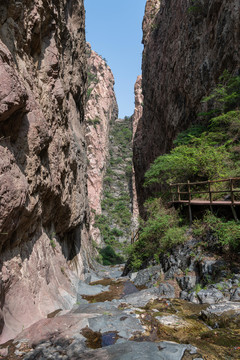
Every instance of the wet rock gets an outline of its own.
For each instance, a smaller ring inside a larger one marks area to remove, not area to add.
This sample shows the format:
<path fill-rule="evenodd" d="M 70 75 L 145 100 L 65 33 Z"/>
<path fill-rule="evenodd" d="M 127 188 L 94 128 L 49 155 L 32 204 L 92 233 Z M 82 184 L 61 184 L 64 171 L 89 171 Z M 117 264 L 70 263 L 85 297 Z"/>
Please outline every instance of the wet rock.
<path fill-rule="evenodd" d="M 205 310 L 202 310 L 201 315 L 202 319 L 210 325 L 210 326 L 215 327 L 222 327 L 239 328 L 240 326 L 240 303 L 236 302 L 225 302 L 227 303 L 215 304 L 217 305 L 212 305 Z"/>
<path fill-rule="evenodd" d="M 162 271 L 162 267 L 161 265 L 157 265 L 157 266 L 150 267 L 146 269 L 142 270 L 139 271 L 136 276 L 134 280 L 134 284 L 137 286 L 145 286 L 150 287 L 156 282 L 160 275 Z"/>
<path fill-rule="evenodd" d="M 161 342 L 155 343 L 145 342 L 139 343 L 131 341 L 132 342 L 125 342 L 121 344 L 118 344 L 96 351 L 87 352 L 92 355 L 91 359 L 96 360 L 106 360 L 104 359 L 113 360 L 181 360 L 186 350 L 188 350 L 193 353 L 195 353 L 196 349 L 189 345 L 185 345 L 168 342 Z M 84 353 L 82 358 L 84 360 Z M 81 360 L 81 354 L 79 358 Z"/>
<path fill-rule="evenodd" d="M 218 303 L 224 299 L 224 297 L 221 291 L 218 290 L 213 288 L 213 289 L 200 290 L 197 295 L 197 296 L 202 304 L 214 304 Z"/>
<path fill-rule="evenodd" d="M 73 309 L 72 308 L 71 313 L 75 314 L 79 314 L 84 313 L 89 314 L 102 315 L 106 313 L 113 315 L 117 315 L 121 314 L 121 312 L 118 308 L 121 302 L 119 301 L 114 302 L 104 301 L 106 302 L 96 303 L 85 304 L 79 305 L 75 305 Z"/>
<path fill-rule="evenodd" d="M 88 359 L 97 360 L 167 360 L 181 360 L 185 352 L 188 351 L 192 354 L 196 353 L 196 348 L 190 345 L 179 344 L 164 341 L 156 343 L 146 342 L 123 341 L 119 340 L 117 344 L 102 348 L 104 349 L 89 350 L 83 347 L 81 342 L 75 342 L 72 351 L 69 350 L 70 346 L 65 350 L 62 348 L 57 349 L 47 342 L 40 345 L 23 359 L 28 360 L 38 360 L 53 359 L 58 360 L 62 359 L 67 360 L 84 360 Z"/>
<path fill-rule="evenodd" d="M 85 295 L 90 296 L 99 294 L 103 292 L 108 291 L 109 287 L 110 286 L 96 285 L 92 286 L 85 283 L 86 282 L 80 281 L 79 281 L 77 290 L 77 294 L 80 295 Z"/>
<path fill-rule="evenodd" d="M 141 324 L 140 320 L 136 318 L 136 314 L 126 314 L 122 313 L 118 315 L 104 315 L 100 317 L 89 319 L 89 328 L 95 332 L 105 333 L 111 331 L 117 332 L 120 337 L 127 339 L 131 338 L 136 331 L 142 333 L 146 331 Z"/>

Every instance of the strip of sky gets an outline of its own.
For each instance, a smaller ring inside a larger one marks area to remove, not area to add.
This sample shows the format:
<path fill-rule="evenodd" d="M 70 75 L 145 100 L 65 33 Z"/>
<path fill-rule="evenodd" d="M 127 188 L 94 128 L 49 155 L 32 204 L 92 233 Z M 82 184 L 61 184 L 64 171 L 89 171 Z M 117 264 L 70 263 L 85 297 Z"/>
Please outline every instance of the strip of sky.
<path fill-rule="evenodd" d="M 132 115 L 134 110 L 134 84 L 138 75 L 141 74 L 142 41 L 142 22 L 146 0 L 85 0 L 86 18 L 86 35 L 87 41 L 91 44 L 92 48 L 104 58 L 106 58 L 108 64 L 112 69 L 115 79 L 115 90 L 119 107 L 119 118 Z"/>

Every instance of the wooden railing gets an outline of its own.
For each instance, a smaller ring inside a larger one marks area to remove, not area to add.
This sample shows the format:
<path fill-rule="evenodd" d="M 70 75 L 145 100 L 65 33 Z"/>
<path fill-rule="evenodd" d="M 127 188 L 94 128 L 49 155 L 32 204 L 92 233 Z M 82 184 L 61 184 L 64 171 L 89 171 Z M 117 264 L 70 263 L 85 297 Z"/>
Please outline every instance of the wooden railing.
<path fill-rule="evenodd" d="M 171 190 L 172 202 L 196 203 L 195 202 L 208 202 L 211 204 L 222 202 L 225 204 L 229 201 L 221 200 L 213 200 L 213 195 L 216 194 L 225 193 L 230 195 L 230 201 L 232 205 L 239 204 L 240 202 L 235 199 L 235 193 L 240 193 L 240 189 L 234 189 L 234 182 L 240 181 L 240 177 L 236 177 L 238 178 L 233 178 L 217 180 L 213 180 L 198 182 L 192 182 L 188 181 L 187 183 L 182 183 L 170 184 Z M 228 181 L 229 185 L 229 189 L 213 190 L 212 185 L 219 183 L 223 183 Z M 208 185 L 208 191 L 192 191 L 192 187 L 202 186 L 204 185 Z M 194 200 L 193 195 L 201 195 L 203 194 L 208 194 L 208 200 L 204 199 L 205 200 L 199 199 Z M 183 186 L 187 187 L 187 191 L 179 191 Z M 181 195 L 187 195 L 187 200 L 181 198 Z M 177 188 L 175 192 L 172 191 L 173 188 Z M 177 201 L 176 199 L 177 196 Z"/>
<path fill-rule="evenodd" d="M 172 199 L 172 203 L 186 204 L 189 205 L 189 209 L 190 223 L 192 219 L 191 205 L 209 205 L 210 207 L 213 205 L 217 205 L 221 206 L 230 205 L 235 219 L 237 222 L 237 215 L 234 206 L 239 205 L 240 207 L 240 188 L 235 188 L 234 185 L 238 180 L 240 184 L 240 177 L 235 177 L 237 178 L 232 178 L 216 180 L 211 180 L 199 182 L 194 182 L 180 183 L 170 184 L 171 190 Z M 214 190 L 213 185 L 220 183 L 228 183 L 228 189 L 224 188 L 219 190 Z M 217 194 L 225 194 L 229 196 L 224 199 L 219 199 L 215 200 L 213 196 Z M 206 186 L 208 190 L 200 190 L 196 191 L 196 188 L 201 186 L 202 187 Z M 200 195 L 207 194 L 207 199 L 202 199 Z M 180 191 L 184 186 L 187 191 Z M 237 193 L 238 195 L 239 200 L 235 198 Z M 172 190 L 175 189 L 175 191 Z M 185 199 L 182 198 L 185 197 Z"/>

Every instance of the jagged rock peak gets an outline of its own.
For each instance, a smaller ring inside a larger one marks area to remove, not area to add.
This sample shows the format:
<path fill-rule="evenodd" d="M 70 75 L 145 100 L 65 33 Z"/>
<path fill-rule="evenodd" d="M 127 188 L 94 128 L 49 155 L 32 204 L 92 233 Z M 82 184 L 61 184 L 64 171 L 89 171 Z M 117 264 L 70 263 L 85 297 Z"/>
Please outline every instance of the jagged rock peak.
<path fill-rule="evenodd" d="M 145 12 L 142 25 L 143 33 L 143 37 L 142 42 L 144 45 L 147 41 L 149 35 L 152 30 L 155 26 L 155 22 L 154 24 L 156 14 L 157 14 L 160 8 L 161 2 L 164 2 L 164 0 L 163 1 L 159 0 L 147 0 L 145 8 Z"/>

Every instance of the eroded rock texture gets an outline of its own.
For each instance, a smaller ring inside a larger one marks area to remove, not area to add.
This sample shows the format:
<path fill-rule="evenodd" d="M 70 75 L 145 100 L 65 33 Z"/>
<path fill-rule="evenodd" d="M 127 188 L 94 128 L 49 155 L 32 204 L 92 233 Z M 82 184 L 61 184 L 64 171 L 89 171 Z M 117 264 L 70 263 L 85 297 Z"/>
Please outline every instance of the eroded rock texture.
<path fill-rule="evenodd" d="M 106 170 L 106 166 L 109 153 L 109 134 L 110 122 L 116 120 L 118 116 L 118 106 L 116 100 L 114 89 L 114 78 L 110 68 L 104 59 L 95 52 L 90 49 L 92 48 L 88 45 L 87 51 L 88 59 L 88 95 L 86 111 L 87 132 L 86 132 L 88 167 L 88 185 L 89 205 L 91 209 L 90 226 L 90 234 L 93 240 L 99 244 L 101 241 L 101 236 L 98 228 L 94 227 L 95 218 L 95 214 L 101 214 L 101 202 L 103 190 L 103 181 Z"/>
<path fill-rule="evenodd" d="M 135 136 L 138 128 L 139 122 L 141 120 L 143 112 L 144 98 L 142 92 L 142 75 L 138 76 L 134 87 L 135 101 L 135 105 L 134 114 L 132 118 L 133 120 L 133 142 L 135 138 L 135 142 L 136 140 Z M 138 228 L 139 223 L 138 218 L 139 220 L 139 214 L 138 201 L 136 187 L 136 181 L 134 168 L 133 166 L 132 183 L 132 218 L 133 228 L 134 234 L 135 234 Z"/>
<path fill-rule="evenodd" d="M 86 156 L 84 110 L 86 86 L 85 25 L 83 0 L 34 0 L 10 1 L 0 1 L 0 255 L 0 329 L 2 342 L 14 336 L 25 327 L 42 318 L 48 313 L 59 308 L 69 308 L 75 301 L 75 293 L 71 283 L 74 279 L 74 273 L 69 271 L 70 266 L 80 275 L 83 271 L 87 258 L 88 238 L 87 234 L 88 218 Z"/>
<path fill-rule="evenodd" d="M 195 122 L 200 108 L 200 103 L 202 98 L 207 95 L 216 84 L 220 75 L 226 68 L 231 73 L 238 72 L 240 65 L 240 45 L 239 41 L 240 33 L 240 4 L 238 0 L 203 0 L 195 1 L 196 9 L 192 12 L 190 8 L 193 4 L 189 1 L 183 0 L 175 1 L 171 0 L 167 1 L 162 0 L 159 9 L 154 10 L 155 1 L 149 0 L 146 6 L 146 12 L 143 24 L 144 35 L 143 40 L 145 46 L 144 48 L 142 68 L 143 72 L 143 85 L 144 107 L 142 119 L 139 123 L 134 146 L 134 159 L 137 182 L 137 189 L 141 208 L 144 201 L 148 195 L 148 190 L 143 189 L 144 174 L 156 157 L 171 150 L 173 140 L 178 132 L 188 127 L 190 123 Z"/>

